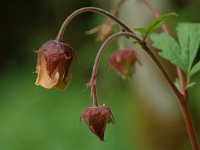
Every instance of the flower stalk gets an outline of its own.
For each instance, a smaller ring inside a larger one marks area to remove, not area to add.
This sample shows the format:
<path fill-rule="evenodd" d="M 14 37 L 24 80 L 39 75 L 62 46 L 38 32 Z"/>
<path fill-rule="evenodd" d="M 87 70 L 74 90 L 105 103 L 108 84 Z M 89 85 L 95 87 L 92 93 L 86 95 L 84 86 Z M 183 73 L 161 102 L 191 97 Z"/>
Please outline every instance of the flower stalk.
<path fill-rule="evenodd" d="M 72 20 L 73 19 L 80 14 L 87 12 L 92 12 L 100 14 L 108 17 L 113 20 L 117 23 L 123 28 L 127 31 L 133 33 L 133 32 L 126 24 L 121 21 L 116 17 L 114 16 L 110 13 L 102 9 L 94 7 L 83 7 L 85 8 L 81 8 L 75 11 L 69 15 L 63 23 L 56 38 L 57 41 L 63 41 L 63 38 L 64 32 L 66 28 Z"/>

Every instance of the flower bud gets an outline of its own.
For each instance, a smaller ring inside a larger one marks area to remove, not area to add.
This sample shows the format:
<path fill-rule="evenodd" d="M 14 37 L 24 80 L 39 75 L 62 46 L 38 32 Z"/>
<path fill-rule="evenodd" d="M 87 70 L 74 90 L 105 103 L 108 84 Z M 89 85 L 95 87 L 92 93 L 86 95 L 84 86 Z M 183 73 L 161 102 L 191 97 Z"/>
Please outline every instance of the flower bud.
<path fill-rule="evenodd" d="M 68 85 L 72 78 L 70 73 L 69 72 L 69 68 L 73 59 L 74 55 L 73 49 L 72 49 L 70 45 L 54 40 L 50 40 L 43 44 L 41 48 L 38 51 L 38 59 L 36 68 L 37 78 L 35 84 L 49 89 L 52 88 L 64 89 Z"/>
<path fill-rule="evenodd" d="M 134 70 L 134 66 L 137 59 L 137 56 L 134 50 L 119 50 L 113 54 L 112 55 L 109 60 L 109 64 L 111 64 L 111 65 L 120 76 L 124 79 L 128 77 L 132 77 Z"/>
<path fill-rule="evenodd" d="M 101 141 L 104 141 L 104 133 L 107 123 L 114 123 L 114 119 L 111 111 L 108 107 L 102 106 L 94 106 L 96 107 L 91 107 L 87 108 L 83 111 L 81 115 L 81 119 L 84 119 L 86 123 L 89 128 L 94 134 L 98 136 Z"/>

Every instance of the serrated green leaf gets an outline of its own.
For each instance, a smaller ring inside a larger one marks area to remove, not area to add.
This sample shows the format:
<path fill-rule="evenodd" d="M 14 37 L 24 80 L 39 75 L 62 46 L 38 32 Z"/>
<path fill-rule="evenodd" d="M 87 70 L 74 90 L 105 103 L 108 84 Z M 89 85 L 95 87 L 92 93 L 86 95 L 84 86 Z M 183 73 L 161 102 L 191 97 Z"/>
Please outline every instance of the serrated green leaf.
<path fill-rule="evenodd" d="M 188 89 L 196 85 L 196 83 L 194 82 L 189 83 L 185 88 Z"/>
<path fill-rule="evenodd" d="M 177 14 L 173 12 L 169 13 L 166 14 L 162 15 L 161 15 L 157 18 L 155 19 L 151 22 L 150 22 L 146 28 L 146 35 L 144 36 L 146 36 L 151 32 L 159 28 L 160 28 L 162 22 L 166 20 L 170 17 L 173 16 L 177 16 Z"/>
<path fill-rule="evenodd" d="M 200 23 L 180 23 L 177 27 L 177 34 L 179 42 L 179 44 L 170 36 L 167 35 L 163 33 L 159 34 L 155 34 L 151 36 L 151 40 L 153 41 L 153 46 L 158 49 L 160 50 L 160 55 L 165 58 L 169 60 L 169 61 L 177 66 L 183 70 L 186 75 L 187 80 L 188 79 L 193 75 L 199 71 L 200 71 L 200 62 L 199 62 L 192 67 L 193 63 L 194 60 L 197 54 L 200 43 Z M 195 83 L 191 83 L 187 85 L 187 88 L 192 87 Z M 178 85 L 177 82 L 176 85 Z"/>
<path fill-rule="evenodd" d="M 200 60 L 199 62 L 195 64 L 192 68 L 190 73 L 191 75 L 191 76 L 195 74 L 200 71 Z"/>
<path fill-rule="evenodd" d="M 200 43 L 200 23 L 179 23 L 177 27 L 177 33 L 179 41 L 181 47 L 182 55 L 182 59 L 189 64 L 188 65 L 189 70 L 191 69 L 192 65 L 197 53 Z"/>
<path fill-rule="evenodd" d="M 181 55 L 181 48 L 177 42 L 170 36 L 164 33 L 156 34 L 155 33 L 150 36 L 150 37 L 153 42 L 153 47 L 154 47 L 160 50 L 159 54 L 163 57 L 167 59 L 172 63 L 176 65 L 184 71 L 186 72 L 187 70 L 187 64 L 182 60 Z"/>

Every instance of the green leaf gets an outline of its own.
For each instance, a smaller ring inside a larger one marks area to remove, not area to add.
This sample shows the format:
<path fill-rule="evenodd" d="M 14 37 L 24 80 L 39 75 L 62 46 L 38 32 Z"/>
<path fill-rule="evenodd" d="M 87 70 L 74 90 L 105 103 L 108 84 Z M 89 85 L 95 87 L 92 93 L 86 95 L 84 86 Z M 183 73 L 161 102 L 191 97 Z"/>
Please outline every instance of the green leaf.
<path fill-rule="evenodd" d="M 173 16 L 177 16 L 177 14 L 173 12 L 169 13 L 166 14 L 162 15 L 161 15 L 157 18 L 151 22 L 150 22 L 146 28 L 146 35 L 144 36 L 146 36 L 151 32 L 159 28 L 161 27 L 159 26 L 161 26 L 163 21 L 167 20 L 169 17 Z"/>
<path fill-rule="evenodd" d="M 200 71 L 200 60 L 199 62 L 195 64 L 192 68 L 190 73 L 191 75 L 191 76 L 195 74 Z"/>
<path fill-rule="evenodd" d="M 153 47 L 154 47 L 160 50 L 159 54 L 163 57 L 170 61 L 172 63 L 176 65 L 184 71 L 186 72 L 187 70 L 187 64 L 182 60 L 181 53 L 181 48 L 177 42 L 170 36 L 164 33 L 156 34 L 155 33 L 150 36 L 150 37 L 153 42 Z"/>
<path fill-rule="evenodd" d="M 161 25 L 163 21 L 167 20 L 170 16 L 177 16 L 177 14 L 173 12 L 169 13 L 167 13 L 163 15 L 161 15 L 148 24 L 146 28 L 134 28 L 134 30 L 140 33 L 141 33 L 143 38 L 146 38 L 149 33 L 159 28 L 160 28 Z"/>
<path fill-rule="evenodd" d="M 200 43 L 200 23 L 180 23 L 177 27 L 177 34 L 180 45 L 171 37 L 163 34 L 153 36 L 152 40 L 153 42 L 153 46 L 161 51 L 160 55 L 179 67 L 180 68 L 186 73 L 188 71 L 190 71 L 194 60 L 197 54 Z M 193 72 L 195 72 L 195 73 L 200 70 L 199 69 L 195 67 Z"/>
<path fill-rule="evenodd" d="M 182 54 L 182 58 L 188 65 L 188 69 L 190 70 L 192 66 L 194 60 L 197 54 L 198 49 L 200 44 L 200 23 L 179 23 L 177 27 L 177 33 L 179 41 L 181 48 Z"/>
<path fill-rule="evenodd" d="M 194 82 L 189 83 L 185 88 L 188 89 L 196 85 L 196 83 Z"/>
<path fill-rule="evenodd" d="M 145 36 L 147 32 L 146 28 L 134 28 L 134 31 L 136 31 L 142 34 L 142 38 L 143 37 Z"/>

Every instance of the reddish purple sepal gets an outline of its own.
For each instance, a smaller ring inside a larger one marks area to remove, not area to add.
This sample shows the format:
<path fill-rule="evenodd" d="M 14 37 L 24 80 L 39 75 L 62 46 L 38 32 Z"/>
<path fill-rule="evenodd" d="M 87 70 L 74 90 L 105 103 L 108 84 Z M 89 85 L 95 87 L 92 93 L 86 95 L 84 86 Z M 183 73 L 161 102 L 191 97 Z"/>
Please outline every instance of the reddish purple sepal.
<path fill-rule="evenodd" d="M 109 65 L 110 63 L 113 67 L 122 78 L 131 77 L 134 71 L 134 66 L 137 59 L 137 56 L 134 50 L 119 50 L 113 54 L 112 55 L 109 60 Z"/>
<path fill-rule="evenodd" d="M 101 141 L 104 141 L 104 133 L 107 123 L 114 123 L 114 119 L 111 111 L 108 107 L 102 106 L 98 106 L 96 107 L 91 107 L 87 108 L 83 111 L 81 115 L 81 119 L 84 119 L 87 125 L 92 132 L 99 137 Z"/>
<path fill-rule="evenodd" d="M 73 50 L 71 46 L 65 43 L 59 42 L 55 40 L 50 40 L 43 44 L 41 48 L 38 51 L 38 53 L 43 53 L 46 61 L 46 68 L 50 77 L 54 72 L 58 65 L 60 60 L 65 57 L 68 59 L 71 59 L 70 64 L 74 56 L 74 54 Z"/>

